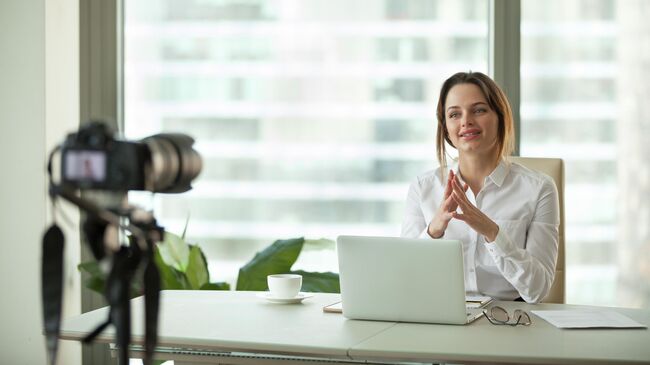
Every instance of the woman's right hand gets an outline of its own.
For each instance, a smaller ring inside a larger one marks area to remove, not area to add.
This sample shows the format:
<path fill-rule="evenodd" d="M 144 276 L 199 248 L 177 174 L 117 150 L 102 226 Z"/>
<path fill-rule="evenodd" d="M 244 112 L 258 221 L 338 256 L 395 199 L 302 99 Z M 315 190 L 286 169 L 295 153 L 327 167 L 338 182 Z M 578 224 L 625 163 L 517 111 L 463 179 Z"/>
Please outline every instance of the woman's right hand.
<path fill-rule="evenodd" d="M 453 212 L 455 212 L 458 207 L 458 205 L 452 196 L 453 188 L 452 184 L 455 178 L 460 183 L 453 170 L 450 170 L 448 176 L 443 198 L 443 202 L 440 206 L 434 217 L 429 224 L 427 230 L 428 234 L 433 238 L 439 238 L 443 236 L 451 219 L 453 218 Z M 466 192 L 468 188 L 468 185 L 463 183 L 462 186 Z"/>

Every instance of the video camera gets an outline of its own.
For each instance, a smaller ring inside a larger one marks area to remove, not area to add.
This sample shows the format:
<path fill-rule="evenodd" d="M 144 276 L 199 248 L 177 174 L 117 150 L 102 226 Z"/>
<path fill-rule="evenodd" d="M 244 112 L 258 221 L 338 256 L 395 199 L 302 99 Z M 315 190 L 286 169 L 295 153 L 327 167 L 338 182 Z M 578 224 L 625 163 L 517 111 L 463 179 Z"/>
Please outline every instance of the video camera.
<path fill-rule="evenodd" d="M 159 134 L 133 142 L 114 139 L 106 124 L 93 122 L 80 129 L 78 133 L 69 134 L 62 146 L 62 184 L 79 189 L 117 191 L 142 190 L 165 193 L 181 193 L 191 189 L 191 181 L 197 177 L 202 167 L 201 158 L 192 147 L 194 140 L 189 136 L 182 134 Z"/>
<path fill-rule="evenodd" d="M 105 208 L 79 195 L 80 191 L 102 191 L 125 192 L 137 190 L 165 193 L 182 193 L 191 189 L 191 183 L 201 171 L 202 163 L 200 156 L 193 148 L 194 140 L 185 134 L 157 134 L 138 141 L 128 141 L 115 138 L 108 126 L 101 122 L 95 121 L 82 126 L 77 133 L 69 134 L 62 145 L 53 150 L 48 161 L 49 191 L 54 206 L 59 196 L 79 207 L 86 215 L 82 228 L 94 256 L 99 261 L 107 258 L 111 265 L 104 294 L 110 308 L 108 319 L 85 338 L 84 342 L 90 342 L 110 324 L 115 325 L 116 341 L 120 354 L 120 364 L 128 365 L 128 349 L 130 342 L 130 318 L 129 293 L 132 281 L 141 278 L 143 282 L 145 309 L 145 364 L 151 363 L 157 339 L 157 329 L 160 283 L 160 276 L 153 259 L 154 245 L 163 239 L 164 229 L 158 225 L 154 217 L 132 208 L 119 207 Z M 46 232 L 43 239 L 42 276 L 42 292 L 44 327 L 50 364 L 55 364 L 62 309 L 63 274 L 63 254 L 64 238 L 62 230 L 54 223 Z M 130 241 L 109 251 L 106 247 L 105 234 L 109 225 L 132 234 Z M 52 158 L 59 150 L 61 157 L 60 184 L 53 183 Z"/>

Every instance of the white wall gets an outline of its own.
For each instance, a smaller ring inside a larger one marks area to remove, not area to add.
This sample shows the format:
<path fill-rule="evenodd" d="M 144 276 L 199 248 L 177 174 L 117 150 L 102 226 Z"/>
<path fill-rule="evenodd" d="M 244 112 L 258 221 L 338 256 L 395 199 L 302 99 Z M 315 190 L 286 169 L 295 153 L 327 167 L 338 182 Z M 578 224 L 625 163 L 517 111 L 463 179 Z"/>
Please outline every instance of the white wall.
<path fill-rule="evenodd" d="M 6 364 L 46 364 L 45 349 L 42 331 L 40 284 L 41 235 L 49 219 L 46 213 L 46 192 L 45 157 L 51 144 L 63 138 L 62 130 L 69 123 L 77 126 L 78 104 L 78 57 L 73 51 L 78 48 L 78 2 L 62 0 L 1 0 L 0 5 L 0 155 L 0 231 L 1 237 L 0 245 L 0 363 Z M 75 266 L 79 249 L 78 238 L 66 235 L 66 282 L 65 315 L 79 314 L 79 286 Z M 74 364 L 80 362 L 79 345 L 61 341 L 61 356 L 58 364 Z"/>
<path fill-rule="evenodd" d="M 46 148 L 44 159 L 56 145 L 61 143 L 67 134 L 78 129 L 79 122 L 79 0 L 45 0 L 45 144 Z M 59 208 L 74 225 L 67 224 L 61 219 L 56 219 L 63 230 L 66 238 L 64 279 L 65 283 L 65 291 L 63 317 L 66 318 L 81 313 L 81 292 L 80 276 L 76 266 L 80 260 L 79 213 L 77 208 L 69 204 L 58 204 Z M 60 345 L 58 364 L 72 365 L 81 363 L 81 346 L 80 342 L 60 341 Z M 46 226 L 52 222 L 52 213 L 51 204 L 48 198 L 46 204 Z"/>

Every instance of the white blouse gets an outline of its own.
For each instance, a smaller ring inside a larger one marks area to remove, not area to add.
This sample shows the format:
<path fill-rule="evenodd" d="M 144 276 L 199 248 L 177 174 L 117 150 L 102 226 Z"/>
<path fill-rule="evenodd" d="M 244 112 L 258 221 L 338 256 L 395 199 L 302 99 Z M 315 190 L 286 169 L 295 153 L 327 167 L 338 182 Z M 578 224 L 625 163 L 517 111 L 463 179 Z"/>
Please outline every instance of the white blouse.
<path fill-rule="evenodd" d="M 502 161 L 485 180 L 483 188 L 476 197 L 469 188 L 466 193 L 468 199 L 499 226 L 499 232 L 494 242 L 486 243 L 485 238 L 462 221 L 452 218 L 442 239 L 457 239 L 462 242 L 464 258 L 465 287 L 468 294 L 482 294 L 501 300 L 512 300 L 520 297 L 530 303 L 540 302 L 548 293 L 553 282 L 558 251 L 559 227 L 559 205 L 557 189 L 551 177 L 518 164 Z M 431 238 L 427 232 L 427 227 L 442 202 L 445 185 L 441 180 L 440 168 L 421 174 L 411 185 L 408 194 L 401 236 L 415 238 Z M 457 163 L 453 169 L 459 176 Z"/>

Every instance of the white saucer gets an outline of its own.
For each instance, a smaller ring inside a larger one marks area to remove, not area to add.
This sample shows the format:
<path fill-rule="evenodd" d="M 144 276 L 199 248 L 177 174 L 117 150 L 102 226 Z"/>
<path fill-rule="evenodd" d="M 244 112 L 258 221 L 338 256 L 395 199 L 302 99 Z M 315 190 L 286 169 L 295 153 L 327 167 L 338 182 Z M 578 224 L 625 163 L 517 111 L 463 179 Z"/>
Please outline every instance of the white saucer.
<path fill-rule="evenodd" d="M 305 293 L 299 293 L 296 297 L 290 298 L 277 298 L 272 296 L 270 292 L 265 292 L 261 293 L 258 293 L 257 296 L 266 300 L 273 303 L 283 304 L 287 304 L 300 303 L 305 299 L 313 296 L 313 294 Z"/>

